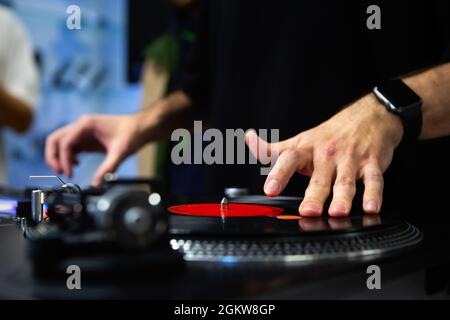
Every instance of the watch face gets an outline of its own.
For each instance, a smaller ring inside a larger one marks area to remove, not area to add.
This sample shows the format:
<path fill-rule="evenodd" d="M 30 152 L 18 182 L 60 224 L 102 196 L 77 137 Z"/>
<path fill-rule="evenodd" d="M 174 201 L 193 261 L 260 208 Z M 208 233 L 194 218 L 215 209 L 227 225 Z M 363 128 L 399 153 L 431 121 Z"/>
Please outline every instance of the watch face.
<path fill-rule="evenodd" d="M 421 103 L 421 98 L 412 90 L 405 84 L 400 80 L 392 80 L 378 87 L 378 91 L 398 110 L 401 112 L 402 110 L 407 108 Z"/>

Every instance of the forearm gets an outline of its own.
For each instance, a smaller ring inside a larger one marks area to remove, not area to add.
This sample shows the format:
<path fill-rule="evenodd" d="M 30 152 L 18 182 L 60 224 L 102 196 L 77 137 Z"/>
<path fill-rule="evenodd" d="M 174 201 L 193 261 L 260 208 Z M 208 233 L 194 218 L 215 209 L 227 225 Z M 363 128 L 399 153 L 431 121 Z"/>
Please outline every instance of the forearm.
<path fill-rule="evenodd" d="M 170 137 L 173 130 L 180 127 L 192 126 L 192 104 L 190 99 L 183 91 L 176 91 L 164 99 L 161 100 L 149 109 L 141 111 L 135 115 L 142 138 L 145 142 L 149 142 Z"/>
<path fill-rule="evenodd" d="M 33 118 L 33 113 L 30 107 L 21 100 L 17 98 L 11 94 L 0 84 L 0 126 L 6 126 L 11 128 L 18 132 L 22 133 L 26 131 L 30 126 Z"/>
<path fill-rule="evenodd" d="M 448 135 L 450 135 L 450 63 L 448 63 L 403 78 L 404 82 L 414 90 L 423 100 L 422 113 L 423 111 L 423 123 L 421 133 L 419 139 L 423 140 L 436 138 Z"/>

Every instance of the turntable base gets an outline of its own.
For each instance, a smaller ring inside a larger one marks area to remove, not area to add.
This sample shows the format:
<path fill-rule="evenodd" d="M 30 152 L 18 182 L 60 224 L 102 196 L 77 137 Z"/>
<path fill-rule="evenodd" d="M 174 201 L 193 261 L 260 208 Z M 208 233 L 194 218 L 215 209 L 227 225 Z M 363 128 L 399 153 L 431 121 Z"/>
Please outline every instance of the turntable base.
<path fill-rule="evenodd" d="M 334 297 L 338 289 L 340 297 L 364 294 L 375 297 L 377 292 L 368 292 L 365 285 L 367 276 L 366 269 L 369 264 L 378 264 L 383 271 L 383 297 L 389 294 L 389 280 L 407 276 L 401 285 L 423 282 L 423 261 L 431 261 L 422 256 L 421 249 L 411 251 L 422 241 L 422 234 L 408 222 L 389 220 L 388 214 L 380 216 L 357 215 L 344 219 L 330 219 L 326 216 L 316 219 L 283 220 L 272 217 L 253 217 L 233 218 L 211 217 L 193 217 L 182 215 L 171 215 L 170 245 L 184 254 L 185 269 L 170 273 L 163 269 L 142 272 L 134 274 L 127 271 L 117 274 L 105 274 L 101 277 L 91 277 L 84 271 L 82 277 L 82 290 L 67 290 L 65 277 L 51 280 L 40 280 L 33 277 L 31 266 L 26 254 L 26 242 L 14 224 L 5 220 L 0 229 L 0 297 L 28 299 L 56 298 L 61 299 L 137 299 L 232 298 L 246 297 L 259 298 L 322 298 L 327 295 Z M 268 205 L 283 206 L 284 214 L 291 216 L 295 215 L 299 199 L 281 199 L 263 199 Z M 259 203 L 259 198 L 232 199 L 232 202 Z M 412 290 L 415 298 L 425 296 L 424 290 Z"/>
<path fill-rule="evenodd" d="M 318 263 L 331 260 L 335 262 L 339 260 L 347 261 L 356 259 L 367 260 L 400 252 L 404 252 L 420 243 L 422 239 L 422 235 L 417 228 L 406 222 L 397 222 L 385 227 L 371 228 L 363 232 L 359 231 L 344 234 L 337 232 L 333 233 L 283 237 L 275 237 L 263 238 L 259 237 L 227 238 L 210 238 L 176 237 L 171 240 L 171 245 L 173 249 L 181 251 L 186 261 L 237 263 L 235 262 L 306 263 Z"/>

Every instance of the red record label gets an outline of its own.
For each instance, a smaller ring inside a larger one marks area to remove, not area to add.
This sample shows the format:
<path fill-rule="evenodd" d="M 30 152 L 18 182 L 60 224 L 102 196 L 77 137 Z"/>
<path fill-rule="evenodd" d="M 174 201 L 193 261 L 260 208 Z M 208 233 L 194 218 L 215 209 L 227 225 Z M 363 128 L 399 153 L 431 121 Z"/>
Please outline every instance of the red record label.
<path fill-rule="evenodd" d="M 176 214 L 209 217 L 246 217 L 269 216 L 275 216 L 283 212 L 283 209 L 276 207 L 263 205 L 249 204 L 240 204 L 230 203 L 224 208 L 220 203 L 207 203 L 205 204 L 192 204 L 172 206 L 168 208 L 169 211 Z"/>

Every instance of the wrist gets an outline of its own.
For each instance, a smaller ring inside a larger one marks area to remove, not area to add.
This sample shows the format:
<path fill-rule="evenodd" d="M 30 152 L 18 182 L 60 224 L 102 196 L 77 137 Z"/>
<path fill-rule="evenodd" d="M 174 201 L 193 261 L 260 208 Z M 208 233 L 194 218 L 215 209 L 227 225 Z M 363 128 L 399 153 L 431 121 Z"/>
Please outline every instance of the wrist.
<path fill-rule="evenodd" d="M 139 147 L 144 145 L 148 139 L 147 138 L 149 129 L 147 123 L 149 119 L 148 118 L 145 113 L 145 111 L 141 111 L 134 114 L 132 114 L 128 116 L 135 130 L 135 141 Z"/>
<path fill-rule="evenodd" d="M 400 118 L 403 126 L 403 136 L 402 140 L 409 143 L 415 141 L 419 137 L 423 122 L 422 109 L 423 99 L 415 93 L 403 80 L 396 78 L 387 81 L 373 88 L 372 92 L 375 97 L 385 106 L 386 110 Z"/>
<path fill-rule="evenodd" d="M 136 130 L 137 138 L 142 145 L 157 140 L 161 138 L 161 131 L 165 131 L 161 127 L 164 122 L 165 116 L 165 112 L 164 112 L 167 108 L 167 103 L 166 99 L 164 99 L 151 106 L 132 115 L 133 119 L 132 121 L 136 124 Z"/>
<path fill-rule="evenodd" d="M 397 115 L 393 113 L 388 111 L 384 105 L 373 95 L 375 94 L 370 93 L 362 98 L 364 104 L 370 111 L 374 118 L 373 120 L 383 128 L 384 132 L 390 140 L 394 142 L 394 147 L 398 146 L 402 140 L 404 133 L 404 129 L 401 118 Z"/>

